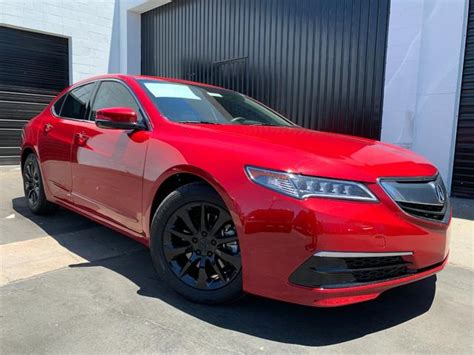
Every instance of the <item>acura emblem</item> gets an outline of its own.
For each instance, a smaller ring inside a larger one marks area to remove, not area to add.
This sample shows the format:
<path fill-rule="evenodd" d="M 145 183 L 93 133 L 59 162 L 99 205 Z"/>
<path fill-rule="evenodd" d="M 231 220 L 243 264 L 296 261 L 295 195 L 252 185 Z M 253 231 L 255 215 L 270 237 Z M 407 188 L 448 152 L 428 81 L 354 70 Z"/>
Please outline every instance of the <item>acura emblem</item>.
<path fill-rule="evenodd" d="M 436 184 L 435 186 L 435 190 L 436 196 L 438 200 L 440 203 L 444 203 L 445 201 L 445 196 L 444 192 L 442 188 L 439 184 Z"/>

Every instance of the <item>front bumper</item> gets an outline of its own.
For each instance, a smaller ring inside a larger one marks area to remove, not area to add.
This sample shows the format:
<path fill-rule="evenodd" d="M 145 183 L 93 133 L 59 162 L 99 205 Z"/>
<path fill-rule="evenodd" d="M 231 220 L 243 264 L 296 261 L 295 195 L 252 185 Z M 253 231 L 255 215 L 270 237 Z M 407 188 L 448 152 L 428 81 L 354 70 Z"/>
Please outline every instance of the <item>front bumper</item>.
<path fill-rule="evenodd" d="M 318 198 L 311 198 L 303 201 L 285 197 L 258 187 L 250 187 L 256 191 L 246 191 L 248 204 L 242 208 L 240 231 L 240 241 L 242 249 L 244 290 L 250 293 L 284 301 L 313 306 L 326 307 L 345 305 L 376 298 L 379 294 L 388 289 L 422 279 L 442 270 L 447 261 L 449 240 L 449 223 L 432 222 L 412 217 L 403 212 L 384 193 L 376 183 L 369 187 L 375 192 L 381 202 L 375 203 L 368 203 Z M 402 256 L 402 260 L 408 270 L 365 282 L 343 278 L 341 282 L 332 284 L 295 282 L 292 276 L 318 253 L 319 252 L 371 253 L 410 253 Z"/>

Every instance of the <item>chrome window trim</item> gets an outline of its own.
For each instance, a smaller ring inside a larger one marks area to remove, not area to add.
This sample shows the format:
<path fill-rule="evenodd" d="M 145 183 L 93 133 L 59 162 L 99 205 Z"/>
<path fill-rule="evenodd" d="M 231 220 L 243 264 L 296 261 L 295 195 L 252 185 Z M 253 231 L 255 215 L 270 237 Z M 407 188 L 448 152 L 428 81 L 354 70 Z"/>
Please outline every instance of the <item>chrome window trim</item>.
<path fill-rule="evenodd" d="M 350 257 L 353 258 L 380 257 L 406 256 L 412 256 L 414 252 L 343 252 L 323 251 L 319 251 L 312 255 L 318 257 L 346 258 Z"/>
<path fill-rule="evenodd" d="M 444 192 L 446 193 L 446 201 L 444 205 L 445 217 L 441 220 L 437 220 L 413 215 L 407 212 L 401 207 L 397 201 L 393 199 L 391 195 L 387 192 L 381 182 L 386 181 L 390 181 L 413 182 L 413 183 L 420 182 L 430 182 L 435 181 L 439 178 L 439 173 L 434 174 L 436 175 L 425 177 L 427 176 L 413 177 L 381 177 L 376 179 L 377 183 L 382 190 L 388 197 L 397 207 L 401 212 L 410 217 L 415 219 L 437 224 L 448 224 L 450 217 L 450 208 L 451 204 L 448 192 L 445 186 Z M 442 184 L 444 185 L 444 180 Z"/>

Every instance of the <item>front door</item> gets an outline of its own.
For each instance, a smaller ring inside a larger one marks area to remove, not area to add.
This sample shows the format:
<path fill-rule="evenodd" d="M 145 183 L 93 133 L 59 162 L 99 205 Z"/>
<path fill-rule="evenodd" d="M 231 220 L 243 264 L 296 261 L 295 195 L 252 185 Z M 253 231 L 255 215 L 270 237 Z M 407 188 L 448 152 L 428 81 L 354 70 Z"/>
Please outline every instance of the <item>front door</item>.
<path fill-rule="evenodd" d="M 144 118 L 139 106 L 129 89 L 122 82 L 105 80 L 101 82 L 91 106 L 89 121 L 78 124 L 76 128 L 76 138 L 72 151 L 72 166 L 74 203 L 80 207 L 96 214 L 100 217 L 111 221 L 138 233 L 142 233 L 142 195 L 143 175 L 149 132 L 99 128 L 94 123 L 96 111 L 101 108 L 126 107 L 134 109 L 139 117 Z"/>

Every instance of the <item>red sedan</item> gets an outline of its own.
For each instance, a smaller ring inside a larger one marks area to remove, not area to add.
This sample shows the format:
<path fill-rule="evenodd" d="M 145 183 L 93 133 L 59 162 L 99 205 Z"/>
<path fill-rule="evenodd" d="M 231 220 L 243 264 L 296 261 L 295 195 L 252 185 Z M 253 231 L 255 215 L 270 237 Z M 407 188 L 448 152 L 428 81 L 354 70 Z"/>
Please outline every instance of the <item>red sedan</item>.
<path fill-rule="evenodd" d="M 441 270 L 447 261 L 451 212 L 446 190 L 437 169 L 427 161 L 408 150 L 371 140 L 304 129 L 247 96 L 221 88 L 197 83 L 153 77 L 116 75 L 106 75 L 83 81 L 65 90 L 40 114 L 29 122 L 24 128 L 21 160 L 25 194 L 30 209 L 37 214 L 51 213 L 61 205 L 118 231 L 150 247 L 152 258 L 159 276 L 180 294 L 196 302 L 217 303 L 233 301 L 246 293 L 312 306 L 338 306 L 373 299 L 385 290 L 425 278 Z"/>

